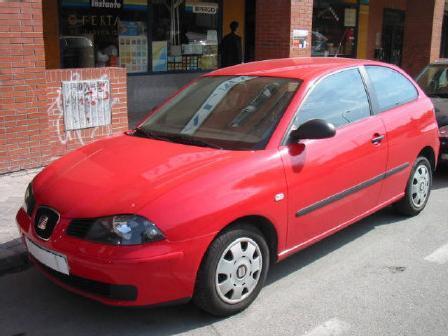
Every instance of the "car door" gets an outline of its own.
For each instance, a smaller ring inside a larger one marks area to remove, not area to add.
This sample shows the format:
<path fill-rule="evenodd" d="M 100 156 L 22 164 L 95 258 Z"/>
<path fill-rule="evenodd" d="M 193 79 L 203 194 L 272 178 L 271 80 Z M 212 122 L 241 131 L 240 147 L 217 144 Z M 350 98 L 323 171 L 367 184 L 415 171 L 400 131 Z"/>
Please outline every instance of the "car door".
<path fill-rule="evenodd" d="M 418 92 L 414 85 L 406 78 L 396 70 L 387 67 L 379 66 L 365 66 L 366 72 L 372 88 L 372 96 L 378 117 L 382 119 L 385 124 L 389 150 L 388 160 L 386 168 L 386 176 L 380 198 L 381 202 L 388 202 L 401 195 L 405 188 L 409 175 L 410 171 L 419 151 L 423 148 L 419 141 L 423 129 L 430 125 L 432 118 L 426 118 L 426 126 L 421 115 L 428 113 L 427 104 L 416 101 L 418 97 Z"/>
<path fill-rule="evenodd" d="M 332 138 L 317 140 L 305 140 L 283 147 L 281 151 L 288 187 L 288 235 L 287 244 L 290 249 L 295 249 L 323 236 L 372 210 L 377 206 L 387 159 L 387 149 L 384 125 L 378 117 L 371 114 L 371 108 L 368 95 L 359 68 L 350 68 L 327 76 L 321 79 L 312 87 L 299 108 L 294 120 L 292 129 L 297 128 L 305 122 L 312 119 L 324 119 L 337 127 L 336 135 Z"/>

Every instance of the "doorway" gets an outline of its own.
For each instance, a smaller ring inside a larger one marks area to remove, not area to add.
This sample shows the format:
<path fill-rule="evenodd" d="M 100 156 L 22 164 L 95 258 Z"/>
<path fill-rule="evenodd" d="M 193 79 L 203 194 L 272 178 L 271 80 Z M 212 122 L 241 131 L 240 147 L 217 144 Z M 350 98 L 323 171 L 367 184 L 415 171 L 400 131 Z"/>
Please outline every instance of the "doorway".
<path fill-rule="evenodd" d="M 244 63 L 250 62 L 255 60 L 255 29 L 256 15 L 255 17 L 256 11 L 255 0 L 245 0 L 245 25 L 244 58 Z"/>
<path fill-rule="evenodd" d="M 445 11 L 443 19 L 442 31 L 441 44 L 441 50 L 440 57 L 443 58 L 447 58 L 448 56 L 448 13 Z"/>
<path fill-rule="evenodd" d="M 383 16 L 382 39 L 382 43 L 383 51 L 381 59 L 382 61 L 400 66 L 402 62 L 402 55 L 404 35 L 405 12 L 401 10 L 389 9 L 384 9 Z"/>

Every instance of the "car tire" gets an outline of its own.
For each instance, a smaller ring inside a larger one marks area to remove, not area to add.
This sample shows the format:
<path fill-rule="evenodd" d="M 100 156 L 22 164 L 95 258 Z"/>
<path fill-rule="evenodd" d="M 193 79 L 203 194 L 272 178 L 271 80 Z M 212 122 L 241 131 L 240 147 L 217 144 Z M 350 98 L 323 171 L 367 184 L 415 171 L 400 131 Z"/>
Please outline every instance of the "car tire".
<path fill-rule="evenodd" d="M 201 309 L 215 316 L 223 317 L 235 314 L 247 308 L 256 298 L 264 285 L 270 262 L 269 248 L 263 235 L 256 227 L 246 224 L 238 224 L 223 232 L 213 241 L 206 253 L 198 273 L 193 301 Z"/>
<path fill-rule="evenodd" d="M 394 205 L 397 212 L 406 216 L 414 216 L 419 214 L 425 207 L 430 195 L 432 183 L 432 170 L 431 165 L 428 159 L 424 157 L 418 157 L 413 167 L 406 187 L 405 196 Z"/>

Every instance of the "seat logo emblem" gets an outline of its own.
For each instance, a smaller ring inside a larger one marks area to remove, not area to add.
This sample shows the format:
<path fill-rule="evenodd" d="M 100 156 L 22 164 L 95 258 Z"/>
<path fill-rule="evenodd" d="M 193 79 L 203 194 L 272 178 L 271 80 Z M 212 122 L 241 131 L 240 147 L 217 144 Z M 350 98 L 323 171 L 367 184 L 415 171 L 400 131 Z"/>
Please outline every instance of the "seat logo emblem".
<path fill-rule="evenodd" d="M 49 217 L 45 215 L 44 215 L 40 217 L 38 223 L 37 227 L 41 230 L 45 230 L 47 226 L 49 219 Z"/>

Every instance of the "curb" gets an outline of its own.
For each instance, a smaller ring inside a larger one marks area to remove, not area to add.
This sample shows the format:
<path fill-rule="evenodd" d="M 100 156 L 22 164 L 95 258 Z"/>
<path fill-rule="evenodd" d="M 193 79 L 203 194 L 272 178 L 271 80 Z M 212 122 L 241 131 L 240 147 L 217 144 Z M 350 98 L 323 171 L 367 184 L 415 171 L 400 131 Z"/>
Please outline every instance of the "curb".
<path fill-rule="evenodd" d="M 17 252 L 4 258 L 0 258 L 0 276 L 10 273 L 14 273 L 23 271 L 29 268 L 31 265 L 30 261 L 28 257 L 28 252 L 23 251 L 21 252 Z"/>

